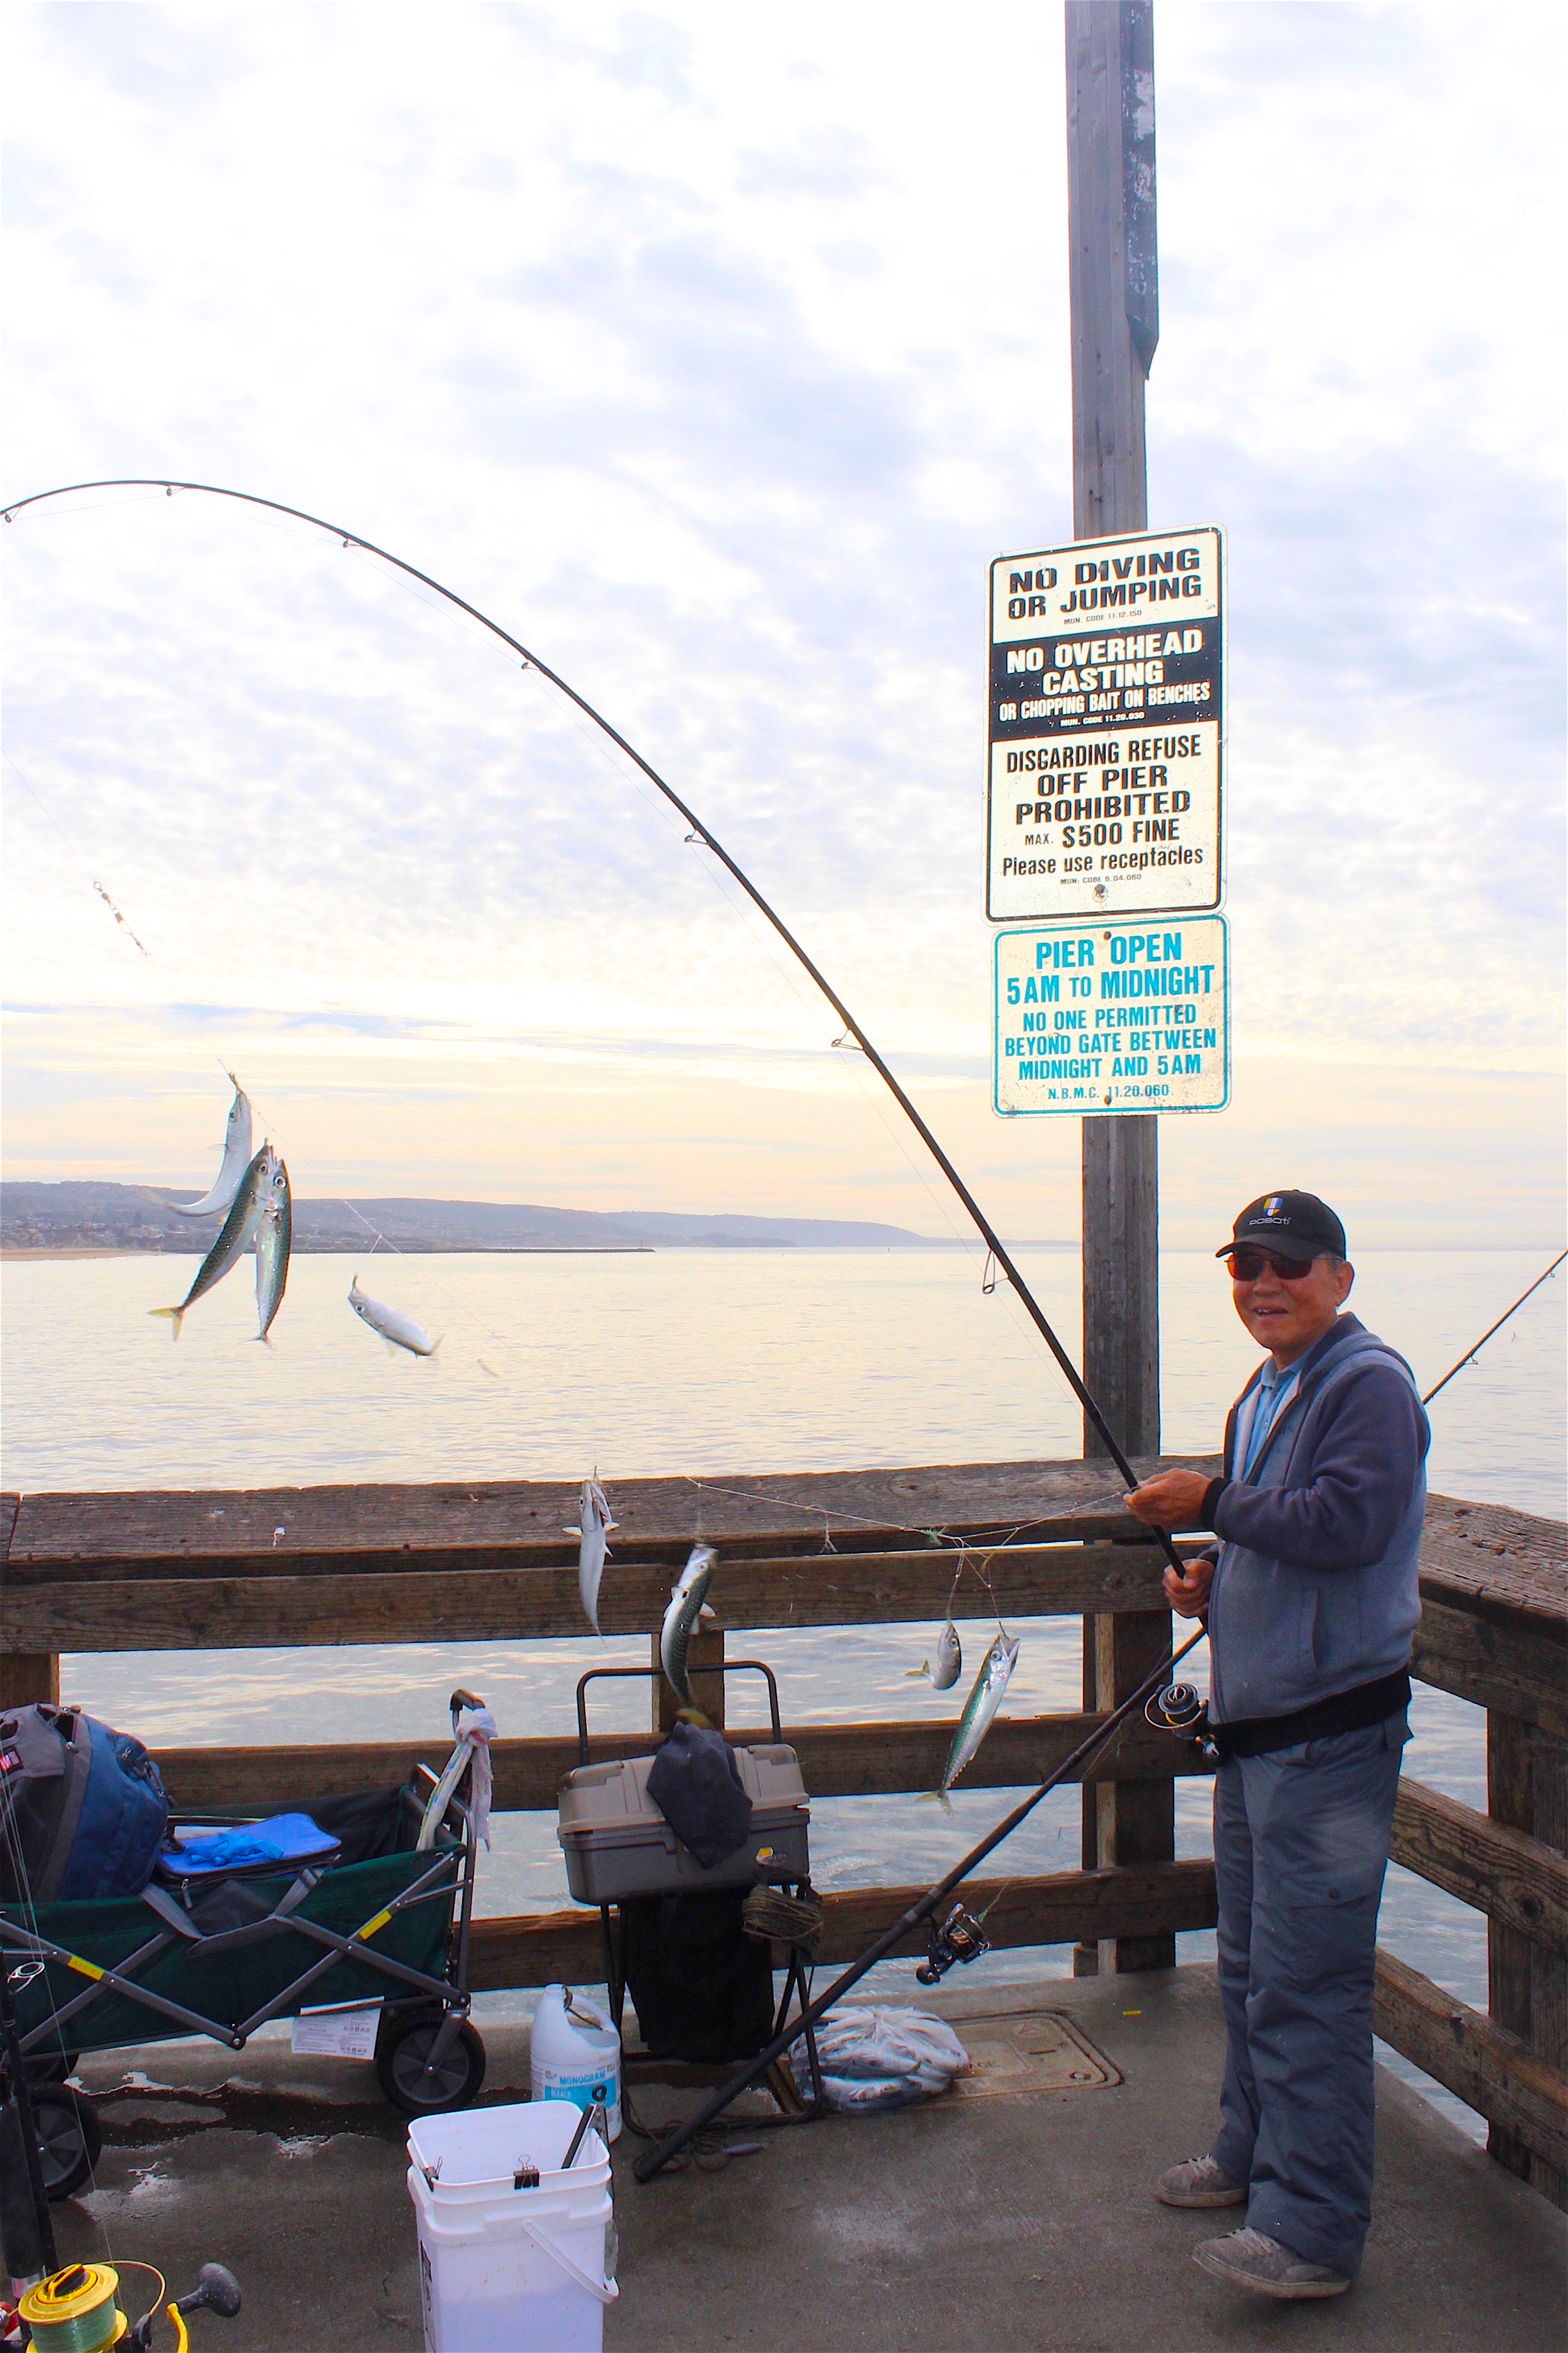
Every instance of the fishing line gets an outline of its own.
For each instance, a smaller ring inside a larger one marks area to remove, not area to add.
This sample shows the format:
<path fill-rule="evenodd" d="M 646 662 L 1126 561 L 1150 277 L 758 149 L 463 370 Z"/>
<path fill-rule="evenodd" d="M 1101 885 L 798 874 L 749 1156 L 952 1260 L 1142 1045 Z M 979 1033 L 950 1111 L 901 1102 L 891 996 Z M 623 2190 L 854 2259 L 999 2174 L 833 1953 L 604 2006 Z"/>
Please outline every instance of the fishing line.
<path fill-rule="evenodd" d="M 1539 1288 L 1554 1274 L 1568 1255 L 1567 1250 L 1558 1255 L 1545 1271 L 1481 1336 L 1479 1340 L 1457 1362 L 1436 1386 L 1422 1398 L 1424 1407 L 1461 1370 L 1473 1362 L 1482 1347 Z"/>
<path fill-rule="evenodd" d="M 315 527 L 374 555 L 410 579 L 419 582 L 481 625 L 549 681 L 635 764 L 737 881 L 825 997 L 921 1138 L 1027 1313 L 1130 1491 L 1138 1487 L 1137 1475 L 1092 1396 L 990 1221 L 931 1129 L 836 989 L 780 916 L 694 810 L 601 712 L 526 645 L 478 607 L 424 571 L 357 533 L 282 501 L 216 485 L 157 478 L 110 478 L 56 487 L 11 502 L 0 511 L 6 524 L 26 508 L 102 490 L 159 490 L 215 496 Z M 1173 1567 L 1181 1567 L 1168 1531 L 1154 1528 L 1152 1534 Z"/>

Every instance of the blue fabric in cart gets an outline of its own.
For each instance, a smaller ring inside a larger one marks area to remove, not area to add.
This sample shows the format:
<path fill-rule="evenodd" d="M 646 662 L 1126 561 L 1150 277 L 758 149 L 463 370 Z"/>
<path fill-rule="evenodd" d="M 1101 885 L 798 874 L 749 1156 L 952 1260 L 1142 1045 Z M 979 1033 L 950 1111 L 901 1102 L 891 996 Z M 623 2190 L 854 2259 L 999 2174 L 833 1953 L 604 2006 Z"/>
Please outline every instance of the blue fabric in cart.
<path fill-rule="evenodd" d="M 258 1822 L 210 1831 L 195 1831 L 171 1840 L 159 1859 L 162 1868 L 182 1877 L 271 1864 L 286 1864 L 334 1857 L 341 1842 L 304 1813 L 289 1813 Z"/>

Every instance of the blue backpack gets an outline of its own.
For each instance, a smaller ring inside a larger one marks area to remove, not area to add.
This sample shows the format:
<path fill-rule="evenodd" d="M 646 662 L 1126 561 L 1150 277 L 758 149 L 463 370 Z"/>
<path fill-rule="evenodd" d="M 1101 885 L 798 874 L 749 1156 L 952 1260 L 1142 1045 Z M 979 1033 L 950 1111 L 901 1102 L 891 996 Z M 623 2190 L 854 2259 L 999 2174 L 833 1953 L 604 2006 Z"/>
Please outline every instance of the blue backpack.
<path fill-rule="evenodd" d="M 78 1711 L 38 1703 L 0 1715 L 0 1902 L 27 1905 L 110 1898 L 138 1893 L 150 1879 L 165 1834 L 170 1810 L 159 1771 L 142 1742 Z"/>

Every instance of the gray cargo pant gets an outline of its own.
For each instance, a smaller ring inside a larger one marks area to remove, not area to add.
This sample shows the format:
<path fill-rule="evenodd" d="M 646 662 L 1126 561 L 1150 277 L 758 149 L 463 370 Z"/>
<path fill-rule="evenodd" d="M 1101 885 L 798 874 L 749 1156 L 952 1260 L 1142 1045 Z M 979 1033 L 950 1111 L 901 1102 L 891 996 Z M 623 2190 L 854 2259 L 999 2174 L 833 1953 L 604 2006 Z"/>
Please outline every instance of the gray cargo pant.
<path fill-rule="evenodd" d="M 1407 1718 L 1403 1709 L 1379 1725 L 1256 1757 L 1230 1758 L 1215 1775 L 1214 1838 L 1218 1896 L 1218 1968 L 1227 2037 L 1221 2131 L 1210 2153 L 1230 2179 L 1251 2186 L 1247 2223 L 1304 2257 L 1355 2276 L 1369 2223 L 1373 2163 L 1373 2000 L 1376 1927 Z"/>

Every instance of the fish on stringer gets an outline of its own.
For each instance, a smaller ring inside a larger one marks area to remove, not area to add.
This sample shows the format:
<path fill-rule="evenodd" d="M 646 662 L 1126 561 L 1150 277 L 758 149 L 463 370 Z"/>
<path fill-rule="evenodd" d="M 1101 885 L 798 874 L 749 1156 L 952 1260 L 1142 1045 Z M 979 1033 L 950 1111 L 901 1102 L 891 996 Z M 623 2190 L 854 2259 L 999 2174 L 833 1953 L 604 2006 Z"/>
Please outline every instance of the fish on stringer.
<path fill-rule="evenodd" d="M 382 1336 L 390 1349 L 397 1346 L 420 1358 L 433 1357 L 442 1342 L 439 1335 L 433 1342 L 424 1328 L 401 1311 L 379 1302 L 360 1289 L 356 1271 L 353 1279 L 347 1303 L 364 1324 Z"/>
<path fill-rule="evenodd" d="M 270 1346 L 269 1332 L 283 1300 L 291 1250 L 291 1195 L 286 1164 L 279 1158 L 273 1172 L 255 1234 L 257 1302 L 259 1341 Z"/>
<path fill-rule="evenodd" d="M 583 1606 L 595 1635 L 603 1635 L 597 1620 L 597 1599 L 604 1567 L 608 1556 L 607 1532 L 616 1526 L 605 1493 L 595 1476 L 582 1482 L 579 1525 L 566 1527 L 563 1533 L 579 1538 L 579 1584 Z"/>
<path fill-rule="evenodd" d="M 945 1692 L 955 1684 L 962 1671 L 963 1658 L 961 1641 L 955 1626 L 950 1617 L 944 1624 L 936 1647 L 936 1662 L 934 1668 L 929 1660 L 922 1662 L 919 1668 L 905 1671 L 905 1679 L 927 1679 L 935 1691 Z"/>
<path fill-rule="evenodd" d="M 177 1342 L 184 1314 L 195 1301 L 216 1286 L 231 1270 L 252 1243 L 269 1201 L 274 1198 L 275 1181 L 284 1165 L 266 1142 L 245 1171 L 218 1236 L 199 1269 L 185 1298 L 179 1305 L 148 1311 L 154 1315 L 170 1318 L 174 1325 L 173 1336 Z"/>
<path fill-rule="evenodd" d="M 695 1542 L 664 1616 L 660 1635 L 660 1660 L 665 1676 L 683 1707 L 698 1716 L 689 1684 L 688 1661 L 690 1641 L 701 1616 L 714 1614 L 707 1609 L 706 1598 L 719 1559 L 716 1548 L 700 1540 Z"/>
<path fill-rule="evenodd" d="M 1016 1663 L 1022 1643 L 1000 1628 L 989 1649 L 956 1725 L 939 1790 L 933 1793 L 946 1808 L 951 1787 L 974 1758 L 985 1738 L 1004 1696 Z"/>
<path fill-rule="evenodd" d="M 206 1197 L 195 1203 L 170 1202 L 169 1207 L 178 1215 L 193 1218 L 226 1211 L 231 1206 L 252 1157 L 252 1107 L 234 1073 L 228 1073 L 237 1092 L 227 1116 L 222 1160 L 218 1175 Z"/>

